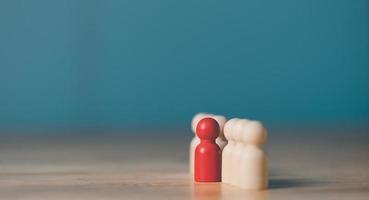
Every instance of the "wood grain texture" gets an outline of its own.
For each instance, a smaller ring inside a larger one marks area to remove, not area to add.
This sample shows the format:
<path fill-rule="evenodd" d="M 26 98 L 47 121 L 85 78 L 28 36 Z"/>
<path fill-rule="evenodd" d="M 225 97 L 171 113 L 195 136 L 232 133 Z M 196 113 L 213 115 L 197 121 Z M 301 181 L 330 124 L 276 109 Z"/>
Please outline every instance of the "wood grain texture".
<path fill-rule="evenodd" d="M 190 130 L 144 131 L 139 132 L 129 131 L 120 131 L 116 133 L 102 132 L 93 132 L 54 134 L 18 134 L 2 133 L 0 144 L 0 199 L 153 199 L 193 199 L 197 200 L 224 199 L 248 199 L 253 200 L 284 199 L 369 199 L 369 132 L 367 128 L 305 128 L 301 129 L 275 129 L 269 130 L 269 139 L 265 148 L 270 160 L 270 189 L 263 191 L 246 191 L 224 184 L 217 183 L 209 184 L 194 184 L 188 172 L 188 147 L 193 135 Z"/>

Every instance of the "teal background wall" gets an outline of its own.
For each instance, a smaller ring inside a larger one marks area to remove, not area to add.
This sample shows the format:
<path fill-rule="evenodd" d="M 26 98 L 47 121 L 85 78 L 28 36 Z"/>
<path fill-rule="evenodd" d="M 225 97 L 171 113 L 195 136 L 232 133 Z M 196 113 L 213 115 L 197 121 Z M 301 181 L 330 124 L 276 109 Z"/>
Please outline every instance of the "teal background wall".
<path fill-rule="evenodd" d="M 369 122 L 369 0 L 253 0 L 231 1 L 198 0 L 176 1 L 170 0 L 100 1 L 0 0 L 0 126 L 83 126 L 180 125 L 188 123 L 194 113 L 204 111 L 234 116 L 254 118 L 270 123 L 292 124 L 297 123 L 332 123 Z"/>

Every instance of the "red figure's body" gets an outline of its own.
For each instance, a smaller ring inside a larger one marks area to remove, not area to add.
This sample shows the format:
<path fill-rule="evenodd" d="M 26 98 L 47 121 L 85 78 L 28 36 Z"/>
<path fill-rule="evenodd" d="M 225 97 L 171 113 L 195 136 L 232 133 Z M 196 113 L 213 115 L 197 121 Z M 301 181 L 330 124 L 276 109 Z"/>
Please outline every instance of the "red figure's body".
<path fill-rule="evenodd" d="M 205 118 L 199 121 L 196 129 L 196 133 L 200 139 L 200 144 L 196 147 L 195 152 L 195 174 L 194 172 L 196 182 L 221 182 L 221 151 L 219 147 L 215 142 L 215 141 L 219 134 L 220 130 L 218 123 L 214 119 L 210 118 Z"/>

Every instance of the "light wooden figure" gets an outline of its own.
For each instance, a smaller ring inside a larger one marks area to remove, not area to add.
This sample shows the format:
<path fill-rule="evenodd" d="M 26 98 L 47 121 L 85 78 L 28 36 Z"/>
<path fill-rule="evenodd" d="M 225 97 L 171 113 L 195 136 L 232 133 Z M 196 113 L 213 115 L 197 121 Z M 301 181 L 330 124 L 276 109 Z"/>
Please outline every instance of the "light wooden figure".
<path fill-rule="evenodd" d="M 266 141 L 267 135 L 267 131 L 261 123 L 257 121 L 249 121 L 242 129 L 241 133 L 242 149 L 240 155 L 240 159 L 238 173 L 238 179 L 235 184 L 240 187 L 244 189 L 255 190 L 260 190 L 268 188 L 268 161 L 266 155 L 261 148 L 261 145 Z"/>
<path fill-rule="evenodd" d="M 224 138 L 223 129 L 226 122 L 226 118 L 224 116 L 205 113 L 199 113 L 194 116 L 192 120 L 191 125 L 192 130 L 195 135 L 190 144 L 189 158 L 189 162 L 190 174 L 193 175 L 194 173 L 194 158 L 195 150 L 200 141 L 196 134 L 196 127 L 199 121 L 204 118 L 206 117 L 210 117 L 216 120 L 218 123 L 220 127 L 220 132 L 219 136 L 216 140 L 216 142 L 222 151 L 225 145 L 226 147 L 227 141 L 225 137 Z"/>
<path fill-rule="evenodd" d="M 232 158 L 232 153 L 235 146 L 235 142 L 233 134 L 234 133 L 233 128 L 234 130 L 234 125 L 241 119 L 235 118 L 232 119 L 226 122 L 226 124 L 224 126 L 224 135 L 227 140 L 228 140 L 228 144 L 224 147 L 222 154 L 222 182 L 227 183 L 231 183 L 231 170 L 232 164 L 231 166 Z"/>
<path fill-rule="evenodd" d="M 242 140 L 241 142 L 241 137 L 244 131 L 248 124 L 248 120 L 246 119 L 239 119 L 233 124 L 232 133 L 234 141 L 235 141 L 235 145 L 231 153 L 231 159 L 230 184 L 235 185 L 239 182 L 240 175 L 239 174 L 240 169 L 241 155 L 243 147 Z"/>

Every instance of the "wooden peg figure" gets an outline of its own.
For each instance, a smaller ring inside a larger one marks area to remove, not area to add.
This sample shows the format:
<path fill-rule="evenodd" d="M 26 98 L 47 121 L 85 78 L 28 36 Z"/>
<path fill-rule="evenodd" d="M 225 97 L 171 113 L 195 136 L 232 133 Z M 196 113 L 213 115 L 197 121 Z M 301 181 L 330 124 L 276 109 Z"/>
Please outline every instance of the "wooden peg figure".
<path fill-rule="evenodd" d="M 196 133 L 200 140 L 200 144 L 198 144 L 195 150 L 195 169 L 194 178 L 196 182 L 221 182 L 221 151 L 219 147 L 215 141 L 219 134 L 220 130 L 219 125 L 215 119 L 211 118 L 202 118 L 198 123 L 196 129 Z"/>
<path fill-rule="evenodd" d="M 227 141 L 223 133 L 223 129 L 225 122 L 226 124 L 226 119 L 224 116 L 211 114 L 207 113 L 199 113 L 194 116 L 192 120 L 191 125 L 192 130 L 195 135 L 192 140 L 190 144 L 189 153 L 189 167 L 191 176 L 193 176 L 194 172 L 194 168 L 195 150 L 200 141 L 196 134 L 196 128 L 199 121 L 204 118 L 209 117 L 215 119 L 218 123 L 220 128 L 220 132 L 219 135 L 216 140 L 216 143 L 222 151 L 225 146 L 226 146 L 227 142 Z"/>
<path fill-rule="evenodd" d="M 243 144 L 240 160 L 238 174 L 239 178 L 235 184 L 244 189 L 255 190 L 260 190 L 268 188 L 268 160 L 266 155 L 260 146 L 266 141 L 267 135 L 267 131 L 261 123 L 257 121 L 249 121 L 246 125 L 242 130 L 241 135 L 241 140 Z"/>

